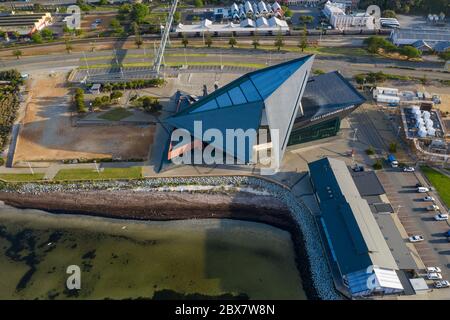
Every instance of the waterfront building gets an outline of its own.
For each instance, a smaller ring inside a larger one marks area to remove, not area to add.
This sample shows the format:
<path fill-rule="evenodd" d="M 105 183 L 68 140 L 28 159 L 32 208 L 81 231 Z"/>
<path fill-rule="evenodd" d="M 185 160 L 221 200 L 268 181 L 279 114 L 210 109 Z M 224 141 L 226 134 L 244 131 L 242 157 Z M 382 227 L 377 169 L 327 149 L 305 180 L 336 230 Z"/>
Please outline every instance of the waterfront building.
<path fill-rule="evenodd" d="M 164 120 L 170 131 L 178 128 L 187 130 L 196 141 L 190 145 L 177 146 L 167 142 L 163 161 L 170 161 L 174 157 L 196 148 L 202 148 L 209 144 L 215 147 L 214 142 L 204 141 L 202 132 L 195 133 L 194 121 L 201 121 L 203 132 L 209 129 L 217 129 L 225 135 L 227 129 L 257 130 L 261 129 L 278 130 L 278 137 L 268 136 L 267 143 L 259 143 L 259 139 L 250 143 L 242 150 L 235 150 L 234 146 L 222 146 L 224 153 L 242 162 L 250 164 L 255 163 L 255 153 L 264 148 L 281 163 L 286 147 L 336 135 L 339 129 L 341 119 L 362 104 L 365 100 L 349 82 L 338 72 L 333 72 L 311 77 L 311 68 L 314 57 L 310 55 L 263 69 L 248 73 L 207 95 L 196 100 L 185 94 L 181 94 L 188 103 L 180 104 L 176 114 Z M 273 143 L 275 138 L 278 143 Z"/>
<path fill-rule="evenodd" d="M 327 250 L 335 279 L 335 283 L 342 283 L 336 287 L 341 291 L 345 291 L 350 297 L 357 297 L 373 295 L 399 294 L 405 291 L 399 277 L 399 268 L 373 215 L 367 201 L 363 199 L 344 161 L 331 158 L 324 158 L 308 164 L 312 183 L 322 213 L 318 219 L 321 229 L 324 242 L 327 246 Z"/>

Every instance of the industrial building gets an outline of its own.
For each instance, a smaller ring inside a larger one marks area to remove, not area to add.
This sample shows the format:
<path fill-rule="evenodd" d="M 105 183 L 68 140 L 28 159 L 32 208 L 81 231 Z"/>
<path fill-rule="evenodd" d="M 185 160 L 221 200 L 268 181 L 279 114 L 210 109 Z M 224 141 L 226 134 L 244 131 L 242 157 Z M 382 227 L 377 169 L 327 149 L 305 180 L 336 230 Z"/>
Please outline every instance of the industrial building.
<path fill-rule="evenodd" d="M 401 294 L 404 289 L 398 273 L 399 268 L 374 217 L 367 201 L 363 199 L 344 161 L 331 158 L 325 158 L 309 163 L 310 176 L 321 211 L 320 222 L 324 240 L 327 246 L 333 270 L 337 270 L 343 286 L 350 297 L 359 297 L 373 295 Z"/>
<path fill-rule="evenodd" d="M 450 29 L 440 28 L 415 29 L 397 28 L 392 31 L 390 35 L 390 39 L 394 45 L 398 46 L 402 46 L 407 45 L 414 46 L 419 49 L 423 51 L 430 50 L 438 52 L 443 52 L 450 49 Z"/>
<path fill-rule="evenodd" d="M 0 17 L 0 30 L 10 33 L 17 33 L 23 36 L 30 35 L 36 32 L 41 30 L 46 27 L 52 23 L 52 18 L 51 14 L 47 12 L 47 13 L 20 14 L 13 14 Z"/>
<path fill-rule="evenodd" d="M 326 16 L 330 23 L 334 28 L 339 30 L 358 29 L 366 29 L 371 30 L 375 29 L 374 18 L 366 12 L 351 14 L 346 14 L 345 9 L 346 4 L 342 3 L 338 3 L 327 1 L 323 10 L 323 14 Z"/>
<path fill-rule="evenodd" d="M 341 120 L 366 100 L 337 71 L 313 77 L 309 77 L 314 57 L 310 55 L 246 74 L 210 94 L 198 99 L 186 94 L 182 95 L 177 113 L 164 121 L 167 126 L 166 131 L 171 132 L 177 128 L 187 130 L 197 142 L 187 146 L 172 145 L 169 134 L 166 148 L 162 162 L 169 162 L 174 157 L 192 150 L 210 145 L 217 148 L 222 147 L 225 154 L 248 164 L 257 163 L 255 153 L 265 147 L 275 157 L 278 164 L 282 161 L 285 150 L 289 146 L 336 135 L 340 127 Z M 249 130 L 270 129 L 267 143 L 261 144 L 256 141 L 250 141 L 243 150 L 236 150 L 235 145 L 220 145 L 204 139 L 203 133 L 209 129 L 218 129 L 225 137 L 227 129 L 240 130 Z M 195 132 L 194 121 L 201 121 L 203 132 Z M 278 137 L 272 135 L 273 128 L 279 131 Z"/>

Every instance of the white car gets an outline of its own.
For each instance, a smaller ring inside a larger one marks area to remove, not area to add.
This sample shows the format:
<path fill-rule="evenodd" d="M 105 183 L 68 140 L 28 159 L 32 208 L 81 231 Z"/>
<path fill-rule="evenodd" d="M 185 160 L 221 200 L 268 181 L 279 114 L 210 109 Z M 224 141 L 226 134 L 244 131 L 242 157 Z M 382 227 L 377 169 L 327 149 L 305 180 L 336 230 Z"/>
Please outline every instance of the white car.
<path fill-rule="evenodd" d="M 413 243 L 418 242 L 424 241 L 424 237 L 420 235 L 416 235 L 409 237 L 409 241 Z"/>
<path fill-rule="evenodd" d="M 450 287 L 450 282 L 446 280 L 442 280 L 440 281 L 436 281 L 434 284 L 435 288 L 441 289 L 439 288 L 445 288 Z"/>
<path fill-rule="evenodd" d="M 434 272 L 432 273 L 428 273 L 427 275 L 427 279 L 432 280 L 442 280 L 442 275 L 439 273 Z"/>
<path fill-rule="evenodd" d="M 435 214 L 434 219 L 437 221 L 444 221 L 448 220 L 449 217 L 448 214 L 441 214 L 443 213 L 436 215 Z"/>
<path fill-rule="evenodd" d="M 414 172 L 415 170 L 415 168 L 413 167 L 404 167 L 403 170 L 403 172 Z"/>
<path fill-rule="evenodd" d="M 429 188 L 425 187 L 418 187 L 417 190 L 417 192 L 421 193 L 425 193 L 430 191 Z"/>
<path fill-rule="evenodd" d="M 431 201 L 435 201 L 435 199 L 431 196 L 427 196 L 423 198 L 423 201 L 427 201 L 425 202 Z"/>
<path fill-rule="evenodd" d="M 441 273 L 441 269 L 438 267 L 427 267 L 426 269 L 427 273 Z"/>

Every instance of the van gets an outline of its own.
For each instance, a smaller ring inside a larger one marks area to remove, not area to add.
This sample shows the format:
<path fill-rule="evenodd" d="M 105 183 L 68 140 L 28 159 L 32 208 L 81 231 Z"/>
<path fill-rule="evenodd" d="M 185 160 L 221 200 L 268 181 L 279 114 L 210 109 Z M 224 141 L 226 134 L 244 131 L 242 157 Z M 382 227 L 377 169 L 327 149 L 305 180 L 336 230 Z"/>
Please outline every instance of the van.
<path fill-rule="evenodd" d="M 421 193 L 425 193 L 429 191 L 429 189 L 425 187 L 418 187 L 417 190 L 417 192 Z"/>

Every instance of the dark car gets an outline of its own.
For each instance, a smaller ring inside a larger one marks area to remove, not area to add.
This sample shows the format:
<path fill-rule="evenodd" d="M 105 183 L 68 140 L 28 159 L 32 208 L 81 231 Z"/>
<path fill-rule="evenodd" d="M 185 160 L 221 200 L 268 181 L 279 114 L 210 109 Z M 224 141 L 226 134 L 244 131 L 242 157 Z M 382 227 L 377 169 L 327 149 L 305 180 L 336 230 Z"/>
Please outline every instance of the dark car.
<path fill-rule="evenodd" d="M 355 172 L 362 172 L 364 171 L 364 167 L 359 165 L 355 166 L 351 169 Z"/>

